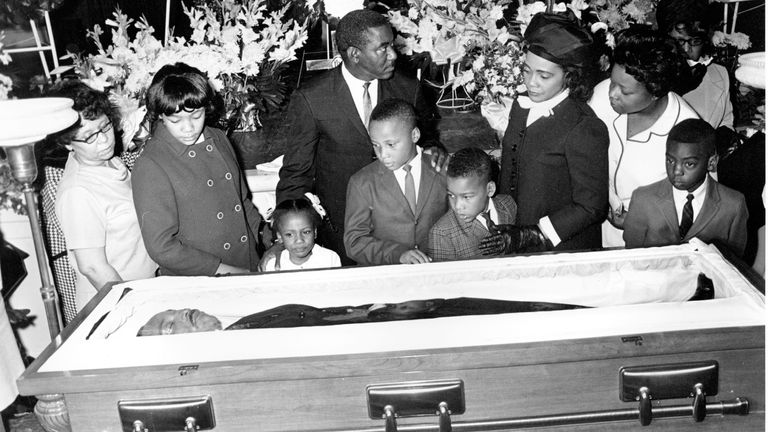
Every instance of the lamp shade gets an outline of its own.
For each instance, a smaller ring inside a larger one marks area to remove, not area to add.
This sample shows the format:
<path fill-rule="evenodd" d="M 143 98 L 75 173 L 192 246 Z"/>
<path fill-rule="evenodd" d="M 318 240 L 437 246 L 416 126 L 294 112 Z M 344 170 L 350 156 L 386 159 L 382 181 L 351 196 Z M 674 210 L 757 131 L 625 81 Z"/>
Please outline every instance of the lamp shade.
<path fill-rule="evenodd" d="M 73 100 L 65 98 L 33 98 L 29 99 L 0 100 L 0 147 L 12 147 L 36 142 L 48 135 L 64 129 L 73 124 L 78 118 L 77 112 L 72 109 Z"/>
<path fill-rule="evenodd" d="M 739 56 L 739 66 L 735 71 L 735 76 L 737 80 L 746 85 L 759 89 L 765 89 L 766 80 L 765 73 L 765 68 L 766 56 L 765 52 L 755 52 Z"/>

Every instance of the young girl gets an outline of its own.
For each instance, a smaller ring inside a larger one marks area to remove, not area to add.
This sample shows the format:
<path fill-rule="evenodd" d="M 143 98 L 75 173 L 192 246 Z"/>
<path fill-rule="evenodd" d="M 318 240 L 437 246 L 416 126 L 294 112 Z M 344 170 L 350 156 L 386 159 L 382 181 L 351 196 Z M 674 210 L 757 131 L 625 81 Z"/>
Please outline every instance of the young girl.
<path fill-rule="evenodd" d="M 276 233 L 278 241 L 282 242 L 284 249 L 276 254 L 276 258 L 268 260 L 265 265 L 265 271 L 274 271 L 318 268 L 341 267 L 340 258 L 336 252 L 315 244 L 315 240 L 317 233 L 317 227 L 321 221 L 321 217 L 308 200 L 302 199 L 292 199 L 281 202 L 275 209 L 272 216 L 273 229 Z"/>
<path fill-rule="evenodd" d="M 150 255 L 160 266 L 160 275 L 208 275 L 256 271 L 259 260 L 256 246 L 261 218 L 248 196 L 247 184 L 238 165 L 233 149 L 223 131 L 205 126 L 206 117 L 214 111 L 214 92 L 203 73 L 183 63 L 163 66 L 156 74 L 147 94 L 147 107 L 150 114 L 157 117 L 151 137 L 142 156 L 137 160 L 132 177 L 135 205 L 145 245 Z"/>

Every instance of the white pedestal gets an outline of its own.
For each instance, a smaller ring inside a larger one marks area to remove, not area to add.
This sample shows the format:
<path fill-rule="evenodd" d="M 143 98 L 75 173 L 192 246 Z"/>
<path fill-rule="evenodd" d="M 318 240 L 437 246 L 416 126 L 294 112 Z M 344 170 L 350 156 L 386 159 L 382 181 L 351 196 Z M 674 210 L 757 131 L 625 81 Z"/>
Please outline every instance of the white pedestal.
<path fill-rule="evenodd" d="M 28 274 L 21 284 L 10 297 L 9 302 L 14 309 L 30 309 L 30 316 L 36 317 L 33 325 L 19 331 L 20 337 L 28 355 L 37 357 L 50 342 L 50 338 L 45 310 L 40 293 L 40 288 L 42 284 L 38 267 L 35 256 L 35 250 L 28 218 L 24 216 L 19 216 L 8 210 L 1 210 L 0 215 L 0 226 L 6 241 L 29 254 L 25 262 Z"/>

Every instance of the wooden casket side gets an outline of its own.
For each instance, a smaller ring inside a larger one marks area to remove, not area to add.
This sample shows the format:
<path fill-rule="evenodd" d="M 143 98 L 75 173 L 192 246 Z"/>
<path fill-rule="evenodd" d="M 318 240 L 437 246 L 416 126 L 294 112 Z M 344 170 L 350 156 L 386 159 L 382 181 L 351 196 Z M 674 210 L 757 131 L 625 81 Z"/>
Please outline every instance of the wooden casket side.
<path fill-rule="evenodd" d="M 121 400 L 172 398 L 212 395 L 217 421 L 216 430 L 234 431 L 257 430 L 343 430 L 362 429 L 383 430 L 383 420 L 369 419 L 365 388 L 372 384 L 429 380 L 458 379 L 463 380 L 467 407 L 465 414 L 454 416 L 456 424 L 499 419 L 637 408 L 637 404 L 619 400 L 619 369 L 626 366 L 642 366 L 715 360 L 720 364 L 720 385 L 718 395 L 710 395 L 710 400 L 721 401 L 748 396 L 752 414 L 744 417 L 727 417 L 710 416 L 701 424 L 688 419 L 654 421 L 650 428 L 667 426 L 673 430 L 762 430 L 764 426 L 764 325 L 750 325 L 675 331 L 640 332 L 598 337 L 434 349 L 419 349 L 290 358 L 267 358 L 209 362 L 194 362 L 147 366 L 39 372 L 54 350 L 53 345 L 26 372 L 18 384 L 23 394 L 64 393 L 74 430 L 121 430 L 116 404 Z M 640 427 L 636 420 L 618 424 L 581 426 L 582 430 L 614 430 L 619 427 Z M 437 424 L 436 417 L 398 418 L 398 425 Z M 692 403 L 687 399 L 652 401 L 656 408 Z M 66 329 L 64 339 L 71 336 L 75 330 Z"/>
<path fill-rule="evenodd" d="M 121 400 L 209 395 L 213 397 L 219 429 L 228 431 L 265 430 L 346 430 L 381 427 L 383 422 L 368 418 L 365 389 L 370 384 L 425 380 L 460 379 L 464 381 L 467 407 L 466 414 L 453 417 L 457 422 L 634 408 L 636 404 L 619 401 L 618 370 L 625 366 L 641 366 L 710 360 L 716 360 L 720 366 L 720 393 L 710 398 L 723 401 L 741 397 L 749 397 L 751 414 L 745 417 L 711 417 L 702 423 L 694 423 L 692 419 L 660 420 L 661 424 L 674 425 L 674 430 L 762 430 L 764 426 L 764 327 L 661 333 L 620 338 L 605 338 L 556 342 L 552 344 L 532 344 L 455 352 L 388 353 L 375 357 L 314 359 L 310 361 L 266 364 L 200 365 L 190 373 L 188 365 L 162 370 L 140 370 L 99 377 L 101 390 L 78 387 L 78 378 L 69 383 L 75 387 L 65 392 L 74 430 L 118 430 L 117 402 Z M 655 406 L 690 404 L 691 399 L 656 401 Z M 437 422 L 430 418 L 400 419 L 401 425 Z M 103 388 L 124 387 L 128 384 L 135 388 L 103 392 Z M 639 423 L 628 422 L 620 427 L 640 427 Z M 587 430 L 597 430 L 594 423 Z M 615 430 L 615 424 L 604 430 Z"/>

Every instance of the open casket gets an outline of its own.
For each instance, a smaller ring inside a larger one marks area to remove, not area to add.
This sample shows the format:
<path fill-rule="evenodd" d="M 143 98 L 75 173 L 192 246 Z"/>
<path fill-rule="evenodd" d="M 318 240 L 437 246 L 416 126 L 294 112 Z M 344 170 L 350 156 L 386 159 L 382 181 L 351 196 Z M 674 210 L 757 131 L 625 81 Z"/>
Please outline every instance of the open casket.
<path fill-rule="evenodd" d="M 473 261 L 326 270 L 212 278 L 161 278 L 125 283 L 102 291 L 17 382 L 25 395 L 63 394 L 73 431 L 210 430 L 224 431 L 419 430 L 504 430 L 534 427 L 586 430 L 644 429 L 742 431 L 764 429 L 764 295 L 713 247 L 698 243 L 660 248 L 527 256 Z M 153 313 L 173 308 L 198 308 L 219 317 L 224 325 L 253 312 L 292 302 L 322 307 L 461 297 L 553 302 L 591 306 L 584 309 L 308 327 L 240 330 L 135 338 L 136 331 Z M 715 300 L 686 301 L 695 290 L 699 273 L 704 273 L 715 284 Z"/>

